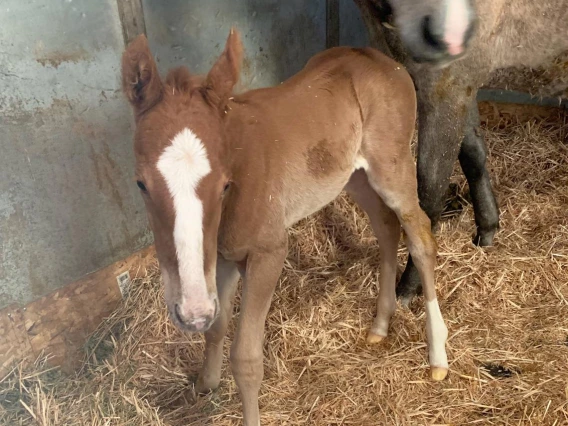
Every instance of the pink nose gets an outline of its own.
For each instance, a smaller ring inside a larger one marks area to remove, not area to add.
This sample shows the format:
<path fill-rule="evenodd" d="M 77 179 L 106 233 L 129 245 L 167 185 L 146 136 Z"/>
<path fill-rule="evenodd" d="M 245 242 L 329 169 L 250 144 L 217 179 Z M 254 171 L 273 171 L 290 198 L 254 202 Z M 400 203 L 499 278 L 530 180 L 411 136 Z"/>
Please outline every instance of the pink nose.
<path fill-rule="evenodd" d="M 455 56 L 461 54 L 464 50 L 464 45 L 466 44 L 468 36 L 468 30 L 471 25 L 470 11 L 466 1 L 454 0 L 448 3 L 445 20 L 445 28 L 443 37 L 448 49 L 448 53 Z"/>
<path fill-rule="evenodd" d="M 450 55 L 455 56 L 459 55 L 460 54 L 463 52 L 464 48 L 463 44 L 452 44 L 448 43 L 448 51 Z"/>
<path fill-rule="evenodd" d="M 192 332 L 204 332 L 208 330 L 215 320 L 219 311 L 217 298 L 216 297 L 202 305 L 200 305 L 198 309 L 189 308 L 180 304 L 175 304 L 172 315 L 180 327 Z"/>

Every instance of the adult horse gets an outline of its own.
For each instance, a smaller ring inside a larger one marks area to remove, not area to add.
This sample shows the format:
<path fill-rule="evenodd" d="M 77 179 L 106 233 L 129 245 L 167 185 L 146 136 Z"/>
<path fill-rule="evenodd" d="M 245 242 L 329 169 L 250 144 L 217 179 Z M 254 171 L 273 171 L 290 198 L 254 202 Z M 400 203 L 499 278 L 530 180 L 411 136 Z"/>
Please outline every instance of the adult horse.
<path fill-rule="evenodd" d="M 478 128 L 479 116 L 476 98 L 478 89 L 490 80 L 495 73 L 508 68 L 553 68 L 556 59 L 568 51 L 568 0 L 426 0 L 355 0 L 361 11 L 373 45 L 405 65 L 413 78 L 417 90 L 418 106 L 418 157 L 417 172 L 420 203 L 434 226 L 439 220 L 454 163 L 458 158 L 469 185 L 475 216 L 477 232 L 473 242 L 482 246 L 491 245 L 499 224 L 499 212 L 486 167 L 486 147 Z M 407 304 L 420 288 L 420 280 L 411 256 L 396 291 L 403 303 Z M 553 83 L 538 91 L 539 95 L 550 96 L 568 95 L 568 81 L 565 62 L 552 77 Z"/>

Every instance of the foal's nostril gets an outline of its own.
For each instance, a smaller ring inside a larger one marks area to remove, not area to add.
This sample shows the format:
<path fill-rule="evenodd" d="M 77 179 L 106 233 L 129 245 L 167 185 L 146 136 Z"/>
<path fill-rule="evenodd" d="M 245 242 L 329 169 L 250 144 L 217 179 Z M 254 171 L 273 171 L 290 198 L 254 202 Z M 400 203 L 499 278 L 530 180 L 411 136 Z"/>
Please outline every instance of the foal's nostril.
<path fill-rule="evenodd" d="M 213 313 L 195 317 L 191 316 L 186 317 L 182 314 L 181 309 L 179 304 L 175 304 L 172 314 L 173 318 L 179 323 L 179 325 L 191 331 L 196 331 L 200 332 L 205 331 L 216 318 L 218 313 L 220 309 L 220 306 L 217 297 L 214 300 L 214 309 Z"/>
<path fill-rule="evenodd" d="M 183 318 L 180 313 L 179 309 L 179 305 L 177 304 L 175 304 L 174 310 L 174 314 L 177 321 L 178 321 L 182 324 L 185 322 Z"/>
<path fill-rule="evenodd" d="M 434 27 L 434 22 L 431 15 L 424 17 L 422 23 L 422 31 L 425 42 L 431 47 L 439 51 L 445 51 L 447 47 L 445 42 L 443 40 L 443 34 L 437 31 Z"/>

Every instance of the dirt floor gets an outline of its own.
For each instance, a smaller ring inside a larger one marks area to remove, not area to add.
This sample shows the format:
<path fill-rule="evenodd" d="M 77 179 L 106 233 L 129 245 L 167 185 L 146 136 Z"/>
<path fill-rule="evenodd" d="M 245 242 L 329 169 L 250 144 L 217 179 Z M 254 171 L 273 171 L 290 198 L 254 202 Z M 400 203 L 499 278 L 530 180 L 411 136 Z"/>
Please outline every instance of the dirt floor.
<path fill-rule="evenodd" d="M 399 309 L 392 320 L 389 338 L 379 347 L 368 347 L 364 341 L 375 311 L 379 252 L 367 220 L 343 196 L 315 216 L 298 224 L 290 233 L 290 256 L 272 304 L 266 328 L 265 374 L 260 401 L 263 425 L 465 425 L 568 425 L 568 127 L 565 116 L 538 118 L 502 113 L 485 104 L 486 136 L 490 152 L 490 170 L 499 200 L 502 226 L 493 248 L 481 249 L 471 245 L 474 223 L 466 183 L 456 169 L 444 218 L 438 234 L 439 248 L 437 281 L 441 309 L 449 329 L 448 352 L 451 372 L 444 382 L 434 382 L 429 378 L 422 298 L 414 301 L 410 310 Z M 0 423 L 6 425 L 241 425 L 241 405 L 228 367 L 225 363 L 220 389 L 206 396 L 196 396 L 191 385 L 201 364 L 203 337 L 183 335 L 167 320 L 159 277 L 155 267 L 135 281 L 129 297 L 89 340 L 84 367 L 73 377 L 47 367 L 44 358 L 29 367 L 17 366 L 11 374 L 0 379 Z M 405 248 L 400 246 L 400 266 L 405 259 Z"/>

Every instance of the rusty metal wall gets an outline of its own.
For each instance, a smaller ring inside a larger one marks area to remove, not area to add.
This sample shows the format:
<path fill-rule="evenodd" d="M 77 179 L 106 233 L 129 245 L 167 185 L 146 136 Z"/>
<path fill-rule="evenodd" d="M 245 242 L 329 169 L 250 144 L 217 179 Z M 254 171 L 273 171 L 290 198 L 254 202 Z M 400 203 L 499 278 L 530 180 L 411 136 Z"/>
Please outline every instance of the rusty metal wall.
<path fill-rule="evenodd" d="M 89 273 L 127 256 L 151 241 L 141 200 L 133 181 L 133 157 L 131 147 L 131 113 L 119 90 L 119 63 L 124 44 L 115 0 L 2 0 L 0 6 L 0 308 L 13 303 L 24 303 L 40 297 Z"/>
<path fill-rule="evenodd" d="M 116 0 L 1 0 L 0 5 L 0 235 L 0 308 L 15 303 L 24 304 L 127 256 L 151 242 L 142 201 L 133 182 L 133 156 L 131 146 L 132 120 L 130 110 L 120 93 L 119 66 L 124 43 Z M 186 64 L 195 72 L 205 72 L 220 53 L 231 25 L 236 25 L 242 33 L 246 54 L 240 89 L 277 84 L 302 68 L 309 58 L 326 47 L 326 0 L 142 0 L 148 37 L 162 72 L 175 65 Z M 356 31 L 341 29 L 340 44 L 364 44 L 366 35 L 361 25 Z M 343 23 L 357 22 L 358 12 L 351 0 L 339 0 Z"/>
<path fill-rule="evenodd" d="M 151 243 L 143 203 L 133 182 L 133 156 L 131 146 L 132 122 L 130 110 L 120 93 L 119 66 L 124 43 L 116 0 L 1 0 L 0 8 L 0 308 L 13 303 L 24 304 L 114 262 Z M 326 47 L 326 0 L 142 0 L 149 41 L 163 72 L 174 65 L 187 64 L 194 72 L 205 73 L 221 51 L 230 27 L 235 24 L 242 34 L 246 52 L 240 89 L 277 84 L 302 68 L 308 59 Z M 339 45 L 367 45 L 367 35 L 358 11 L 351 0 L 339 0 Z M 490 92 L 490 98 L 506 96 Z"/>

